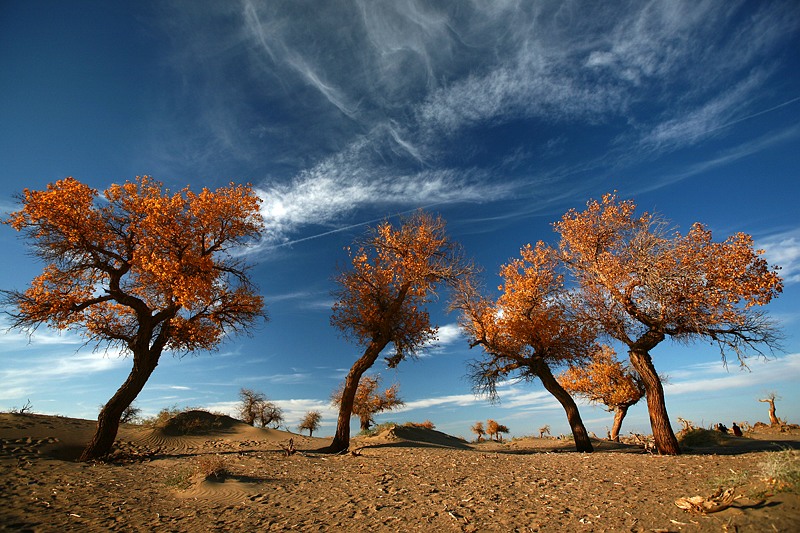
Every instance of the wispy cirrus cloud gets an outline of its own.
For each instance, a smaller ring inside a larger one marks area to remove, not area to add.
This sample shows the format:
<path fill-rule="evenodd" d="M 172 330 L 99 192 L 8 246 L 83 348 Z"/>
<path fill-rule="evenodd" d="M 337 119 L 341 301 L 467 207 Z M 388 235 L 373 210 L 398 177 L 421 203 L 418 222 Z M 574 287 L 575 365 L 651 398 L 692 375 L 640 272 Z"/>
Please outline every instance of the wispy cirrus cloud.
<path fill-rule="evenodd" d="M 747 387 L 762 386 L 771 388 L 780 383 L 796 383 L 800 378 L 800 354 L 795 353 L 768 360 L 755 359 L 749 362 L 749 370 L 731 366 L 727 370 L 720 362 L 692 365 L 679 371 L 671 372 L 668 381 L 664 386 L 665 392 L 670 395 L 676 395 L 700 392 L 706 393 L 718 390 L 742 390 Z"/>
<path fill-rule="evenodd" d="M 770 264 L 780 266 L 780 274 L 786 283 L 795 283 L 800 282 L 800 228 L 795 229 L 764 237 L 758 240 L 757 246 L 765 250 L 765 257 Z"/>
<path fill-rule="evenodd" d="M 742 20 L 740 3 L 696 2 L 587 4 L 575 2 L 514 2 L 425 4 L 417 2 L 328 2 L 312 12 L 297 3 L 264 4 L 246 1 L 187 13 L 180 9 L 164 18 L 177 46 L 175 70 L 194 84 L 176 107 L 203 117 L 204 128 L 170 138 L 187 140 L 193 147 L 170 151 L 188 157 L 226 157 L 266 168 L 258 185 L 272 244 L 290 242 L 311 225 L 320 236 L 352 223 L 349 216 L 366 208 L 382 212 L 434 205 L 502 201 L 535 195 L 555 182 L 571 181 L 574 175 L 629 163 L 696 144 L 725 133 L 723 127 L 768 107 L 761 91 L 771 78 L 770 53 L 798 27 L 798 11 L 781 2 L 762 6 Z M 548 150 L 562 150 L 573 141 L 556 130 L 577 122 L 607 130 L 607 149 L 566 169 L 543 165 Z M 513 139 L 505 145 L 491 145 L 491 133 L 472 138 L 475 131 L 490 131 L 512 123 L 524 123 L 525 129 L 543 132 L 541 144 L 532 145 Z M 235 64 L 244 74 L 233 80 L 224 74 Z M 487 152 L 480 160 L 473 155 L 476 149 Z M 556 148 L 549 145 L 553 138 L 563 139 Z M 202 65 L 191 58 L 204 57 Z"/>

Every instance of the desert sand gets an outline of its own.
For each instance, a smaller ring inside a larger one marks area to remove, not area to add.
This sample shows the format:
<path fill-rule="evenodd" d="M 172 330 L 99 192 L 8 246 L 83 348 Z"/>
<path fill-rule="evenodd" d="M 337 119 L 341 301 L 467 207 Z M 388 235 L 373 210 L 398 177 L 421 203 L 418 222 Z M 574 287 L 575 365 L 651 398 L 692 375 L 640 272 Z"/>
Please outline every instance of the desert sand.
<path fill-rule="evenodd" d="M 638 446 L 595 441 L 595 454 L 571 452 L 572 443 L 550 438 L 526 438 L 504 443 L 469 443 L 434 430 L 397 426 L 375 436 L 353 438 L 350 454 L 328 455 L 316 451 L 330 442 L 277 430 L 254 428 L 227 417 L 201 414 L 186 423 L 158 428 L 122 425 L 115 450 L 108 462 L 79 463 L 74 460 L 95 429 L 93 421 L 41 415 L 0 413 L 0 531 L 254 531 L 258 530 L 363 531 L 797 531 L 800 520 L 800 496 L 764 478 L 762 464 L 777 453 L 791 456 L 790 448 L 800 448 L 800 431 L 754 433 L 741 438 L 731 436 L 709 446 L 692 448 L 681 456 L 669 457 L 648 453 Z M 733 488 L 735 499 L 725 510 L 706 514 L 686 511 L 674 503 L 681 498 L 711 495 L 717 487 Z M 219 476 L 202 474 L 215 462 L 227 471 Z M 298 451 L 287 456 L 290 438 Z"/>

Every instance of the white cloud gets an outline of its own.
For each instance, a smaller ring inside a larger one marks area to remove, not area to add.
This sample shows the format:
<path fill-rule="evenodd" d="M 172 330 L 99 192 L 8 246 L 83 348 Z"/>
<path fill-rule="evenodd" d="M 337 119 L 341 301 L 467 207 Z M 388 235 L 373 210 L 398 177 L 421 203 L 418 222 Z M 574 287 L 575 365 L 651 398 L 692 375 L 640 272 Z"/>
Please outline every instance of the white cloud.
<path fill-rule="evenodd" d="M 750 371 L 729 365 L 729 373 L 722 364 L 704 363 L 687 367 L 679 372 L 675 371 L 669 373 L 669 382 L 664 385 L 665 392 L 670 395 L 677 395 L 698 392 L 709 392 L 719 390 L 734 390 L 761 385 L 770 386 L 780 383 L 795 383 L 800 381 L 800 354 L 795 353 L 774 359 L 766 360 L 754 360 L 749 362 Z"/>
<path fill-rule="evenodd" d="M 800 282 L 800 228 L 765 237 L 759 240 L 757 244 L 758 247 L 765 250 L 765 259 L 772 265 L 776 265 L 780 267 L 779 273 L 786 283 L 793 283 Z"/>

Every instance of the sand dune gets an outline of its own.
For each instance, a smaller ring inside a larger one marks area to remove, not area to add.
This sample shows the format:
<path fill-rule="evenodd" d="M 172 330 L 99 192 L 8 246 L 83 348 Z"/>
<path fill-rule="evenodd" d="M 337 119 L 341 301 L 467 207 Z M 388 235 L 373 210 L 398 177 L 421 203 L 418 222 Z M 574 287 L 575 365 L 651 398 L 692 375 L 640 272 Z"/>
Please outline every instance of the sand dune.
<path fill-rule="evenodd" d="M 251 531 L 260 530 L 367 531 L 721 531 L 794 531 L 800 520 L 800 496 L 763 481 L 759 465 L 783 446 L 800 447 L 800 432 L 756 435 L 744 440 L 722 440 L 719 447 L 675 457 L 661 457 L 645 453 L 635 446 L 596 441 L 597 452 L 588 455 L 570 451 L 571 443 L 553 439 L 523 439 L 505 443 L 470 443 L 434 430 L 397 425 L 374 436 L 353 439 L 354 454 L 327 455 L 315 452 L 330 440 L 252 427 L 228 417 L 195 413 L 158 428 L 123 425 L 111 462 L 79 463 L 73 461 L 94 431 L 94 421 L 36 415 L 0 414 L 0 494 L 0 531 Z M 676 506 L 676 499 L 709 495 L 719 484 L 735 485 L 733 506 L 709 515 L 692 514 Z M 222 461 L 225 471 L 221 476 L 204 475 L 204 463 Z M 299 451 L 287 456 L 283 449 L 291 438 Z"/>

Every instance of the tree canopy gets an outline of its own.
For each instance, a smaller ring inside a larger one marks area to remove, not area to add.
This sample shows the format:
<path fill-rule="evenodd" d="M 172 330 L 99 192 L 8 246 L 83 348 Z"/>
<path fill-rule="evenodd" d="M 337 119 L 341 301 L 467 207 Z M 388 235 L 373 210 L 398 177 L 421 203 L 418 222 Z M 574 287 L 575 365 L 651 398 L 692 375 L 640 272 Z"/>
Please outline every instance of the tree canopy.
<path fill-rule="evenodd" d="M 2 291 L 11 308 L 12 326 L 31 332 L 41 325 L 82 332 L 95 346 L 116 347 L 133 356 L 133 370 L 123 385 L 100 412 L 97 432 L 82 455 L 83 460 L 99 457 L 110 451 L 122 413 L 138 395 L 165 350 L 182 353 L 215 348 L 228 333 L 245 332 L 263 315 L 263 300 L 251 284 L 243 258 L 230 252 L 260 235 L 263 228 L 258 198 L 248 186 L 234 185 L 196 193 L 187 188 L 173 194 L 159 182 L 145 176 L 106 188 L 100 201 L 98 191 L 72 178 L 60 180 L 39 191 L 25 189 L 19 199 L 23 206 L 4 221 L 23 234 L 45 267 L 25 291 Z"/>
<path fill-rule="evenodd" d="M 592 446 L 574 401 L 553 376 L 552 367 L 574 363 L 587 357 L 596 333 L 584 323 L 574 320 L 556 252 L 540 241 L 536 246 L 528 245 L 522 248 L 519 258 L 513 259 L 499 270 L 504 283 L 498 288 L 501 292 L 496 302 L 485 296 L 474 283 L 462 283 L 452 305 L 461 312 L 460 322 L 472 345 L 483 348 L 484 357 L 472 364 L 471 378 L 477 392 L 495 399 L 497 382 L 517 377 L 527 380 L 540 379 L 545 388 L 561 403 L 571 426 L 577 449 L 581 451 L 592 451 Z"/>
<path fill-rule="evenodd" d="M 460 247 L 447 236 L 445 221 L 419 210 L 409 217 L 402 219 L 399 228 L 386 221 L 371 229 L 364 238 L 356 242 L 356 250 L 350 249 L 351 268 L 338 274 L 331 323 L 348 339 L 363 347 L 364 353 L 353 365 L 345 380 L 337 428 L 330 450 L 336 453 L 349 447 L 349 421 L 359 380 L 389 344 L 394 345 L 394 353 L 386 358 L 389 367 L 394 367 L 407 357 L 413 356 L 436 339 L 437 327 L 432 324 L 426 307 L 441 284 L 452 284 L 473 271 L 473 266 L 463 259 Z"/>
<path fill-rule="evenodd" d="M 711 231 L 696 222 L 685 235 L 668 231 L 666 221 L 649 213 L 636 214 L 636 204 L 631 200 L 619 200 L 615 194 L 605 194 L 601 201 L 591 200 L 584 211 L 570 210 L 553 226 L 560 237 L 559 250 L 561 257 L 577 283 L 576 306 L 582 321 L 628 346 L 631 364 L 643 380 L 656 447 L 660 453 L 677 454 L 679 449 L 667 415 L 662 386 L 649 352 L 668 336 L 678 341 L 709 340 L 719 347 L 723 360 L 732 351 L 743 365 L 749 352 L 761 354 L 778 346 L 781 335 L 774 323 L 759 309 L 782 291 L 782 280 L 762 257 L 763 251 L 754 249 L 752 236 L 739 232 L 720 242 L 713 241 Z"/>

